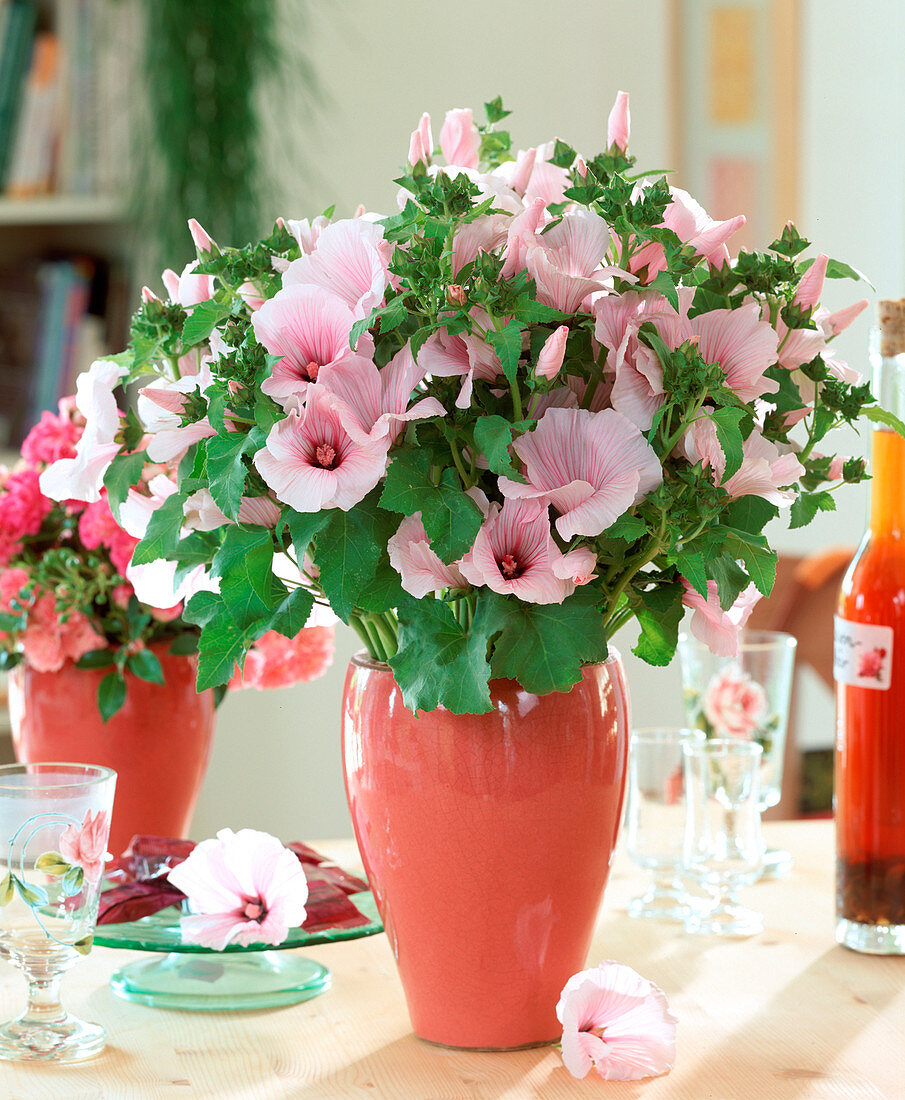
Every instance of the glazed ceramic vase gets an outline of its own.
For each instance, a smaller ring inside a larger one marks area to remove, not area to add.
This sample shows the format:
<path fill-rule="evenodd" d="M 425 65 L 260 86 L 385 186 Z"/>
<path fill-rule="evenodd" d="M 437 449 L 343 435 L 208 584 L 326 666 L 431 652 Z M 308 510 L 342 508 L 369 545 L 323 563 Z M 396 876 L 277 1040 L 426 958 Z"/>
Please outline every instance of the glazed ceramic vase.
<path fill-rule="evenodd" d="M 360 653 L 347 672 L 343 708 L 343 746 L 347 793 L 357 840 L 397 962 L 415 1032 L 420 1038 L 448 1046 L 475 1049 L 508 1049 L 557 1041 L 562 1033 L 554 1009 L 568 977 L 583 969 L 608 875 L 622 811 L 630 723 L 627 685 L 619 656 L 583 669 L 582 679 L 570 692 L 535 696 L 508 679 L 491 681 L 492 712 L 459 717 L 443 709 L 415 716 L 405 706 L 391 670 Z"/>
<path fill-rule="evenodd" d="M 152 684 L 127 673 L 127 695 L 124 707 L 104 724 L 97 706 L 97 686 L 109 669 L 77 669 L 70 661 L 58 672 L 39 672 L 22 662 L 10 674 L 9 701 L 14 750 L 20 763 L 58 761 L 103 765 L 118 773 L 115 809 L 111 825 L 109 850 L 119 856 L 135 833 L 173 837 L 186 837 L 208 761 L 213 736 L 215 708 L 212 691 L 195 692 L 196 657 L 170 655 L 165 646 L 153 646 L 164 671 L 164 685 Z"/>

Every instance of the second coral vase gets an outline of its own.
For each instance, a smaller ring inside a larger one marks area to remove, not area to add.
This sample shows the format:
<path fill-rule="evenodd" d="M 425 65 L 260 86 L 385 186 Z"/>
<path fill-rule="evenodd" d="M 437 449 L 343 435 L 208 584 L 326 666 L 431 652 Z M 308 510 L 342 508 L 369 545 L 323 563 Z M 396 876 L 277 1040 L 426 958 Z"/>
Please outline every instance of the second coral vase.
<path fill-rule="evenodd" d="M 10 714 L 16 757 L 22 763 L 56 761 L 97 764 L 112 768 L 117 774 L 117 794 L 109 841 L 110 850 L 118 856 L 135 833 L 175 837 L 186 836 L 208 762 L 213 735 L 215 708 L 212 692 L 196 693 L 197 658 L 171 655 L 162 647 L 154 647 L 163 669 L 165 685 L 152 684 L 127 673 L 127 697 L 123 708 L 104 724 L 97 707 L 97 688 L 107 669 L 77 669 L 70 661 L 58 672 L 38 672 L 23 662 L 10 673 Z"/>
<path fill-rule="evenodd" d="M 448 1046 L 475 1049 L 508 1049 L 554 1041 L 561 1035 L 554 1009 L 567 978 L 584 967 L 617 836 L 623 801 L 630 721 L 626 680 L 618 655 L 583 670 L 582 680 L 570 692 L 535 696 L 508 679 L 490 682 L 493 710 L 487 714 L 456 716 L 443 709 L 415 717 L 405 706 L 391 671 L 359 654 L 348 670 L 343 707 L 343 736 L 346 785 L 357 840 L 397 962 L 415 1032 L 421 1038 Z"/>

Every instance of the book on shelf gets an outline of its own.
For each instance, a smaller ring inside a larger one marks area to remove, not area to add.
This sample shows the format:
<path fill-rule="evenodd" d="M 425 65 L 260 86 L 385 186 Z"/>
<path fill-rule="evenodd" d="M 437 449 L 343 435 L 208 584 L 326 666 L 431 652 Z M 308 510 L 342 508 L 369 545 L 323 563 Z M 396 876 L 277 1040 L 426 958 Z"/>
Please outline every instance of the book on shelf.
<path fill-rule="evenodd" d="M 9 198 L 25 198 L 48 193 L 72 195 L 110 195 L 120 193 L 125 188 L 131 126 L 130 97 L 123 92 L 136 87 L 140 11 L 137 0 L 43 0 L 0 0 L 0 193 Z"/>
<path fill-rule="evenodd" d="M 112 347 L 122 345 L 125 334 L 120 327 L 123 322 L 119 303 L 124 297 L 125 274 L 106 261 L 82 256 L 68 256 L 12 265 L 0 271 L 0 447 L 15 448 L 44 409 L 55 410 L 60 398 L 74 392 L 77 375 Z M 111 330 L 111 321 L 118 327 Z"/>

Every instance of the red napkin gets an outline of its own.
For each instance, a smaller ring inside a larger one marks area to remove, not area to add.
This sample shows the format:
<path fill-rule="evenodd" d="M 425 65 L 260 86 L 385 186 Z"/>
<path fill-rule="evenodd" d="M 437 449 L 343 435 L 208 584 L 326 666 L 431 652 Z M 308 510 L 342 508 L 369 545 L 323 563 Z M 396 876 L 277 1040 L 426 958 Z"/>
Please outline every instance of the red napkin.
<path fill-rule="evenodd" d="M 168 882 L 167 872 L 189 856 L 195 845 L 193 841 L 138 835 L 133 838 L 123 855 L 108 866 L 107 878 L 116 884 L 101 894 L 97 925 L 134 921 L 181 902 L 186 896 Z M 367 925 L 371 921 L 349 900 L 349 895 L 368 890 L 367 882 L 346 871 L 302 842 L 290 842 L 287 846 L 299 859 L 308 880 L 309 892 L 303 929 L 310 934 L 332 928 L 347 929 Z"/>

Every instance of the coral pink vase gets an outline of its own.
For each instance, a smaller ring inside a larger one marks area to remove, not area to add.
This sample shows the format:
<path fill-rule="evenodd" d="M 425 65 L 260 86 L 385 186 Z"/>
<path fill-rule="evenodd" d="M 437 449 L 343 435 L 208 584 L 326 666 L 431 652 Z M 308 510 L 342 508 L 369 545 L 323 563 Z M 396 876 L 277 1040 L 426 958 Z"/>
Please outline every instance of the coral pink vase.
<path fill-rule="evenodd" d="M 127 673 L 127 695 L 124 707 L 105 724 L 97 707 L 97 686 L 109 669 L 78 669 L 69 661 L 59 672 L 39 672 L 22 662 L 10 675 L 9 696 L 14 748 L 19 762 L 60 761 L 97 764 L 113 768 L 118 774 L 109 845 L 112 852 L 119 855 L 135 833 L 176 837 L 186 836 L 208 762 L 214 726 L 213 692 L 195 692 L 196 658 L 168 654 L 165 647 L 153 647 L 163 667 L 165 685 L 154 685 Z"/>
<path fill-rule="evenodd" d="M 359 848 L 397 961 L 414 1029 L 421 1038 L 447 1046 L 477 1049 L 503 1049 L 546 1043 L 561 1036 L 554 1009 L 567 978 L 583 969 L 609 870 L 622 810 L 630 722 L 627 687 L 619 656 L 583 670 L 582 681 L 567 693 L 534 696 L 509 679 L 491 681 L 492 712 L 458 717 L 443 709 L 415 716 L 406 707 L 390 670 L 361 654 L 352 660 L 346 679 L 343 708 L 344 763 L 348 798 Z"/>

